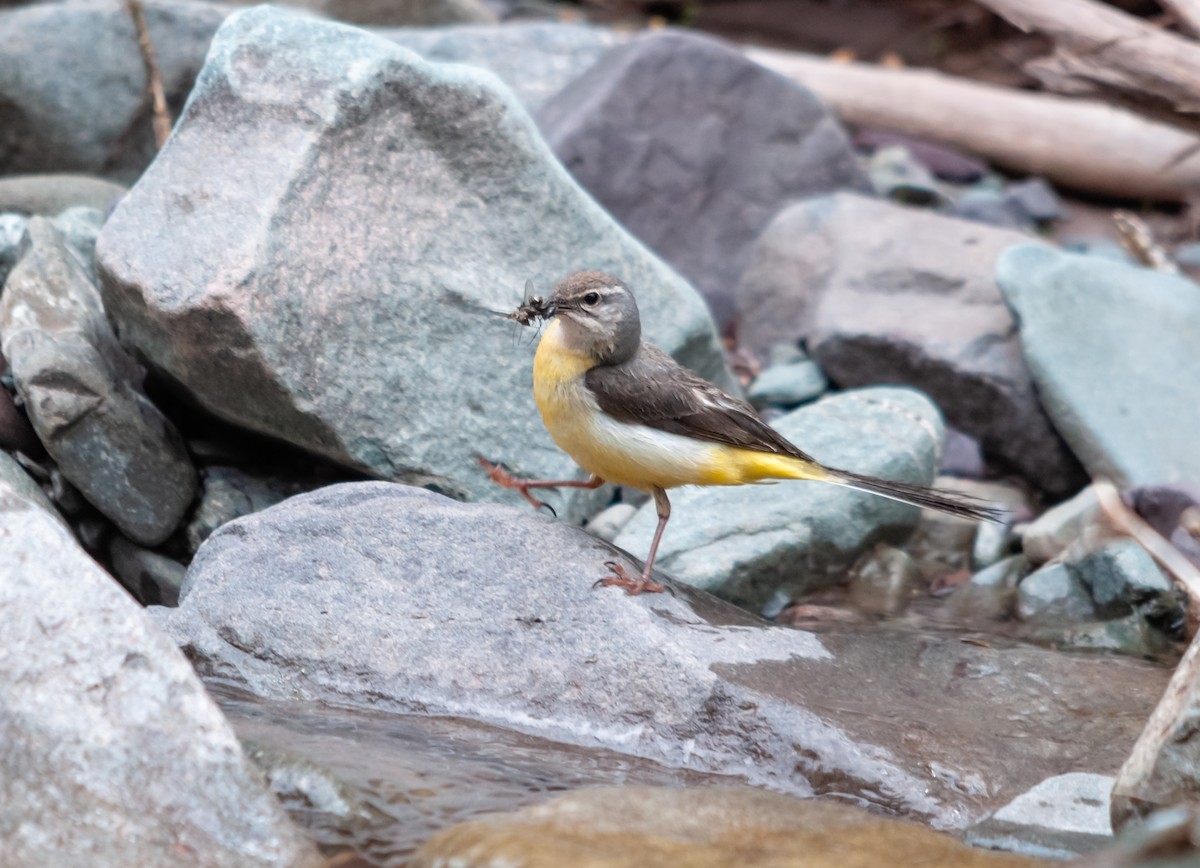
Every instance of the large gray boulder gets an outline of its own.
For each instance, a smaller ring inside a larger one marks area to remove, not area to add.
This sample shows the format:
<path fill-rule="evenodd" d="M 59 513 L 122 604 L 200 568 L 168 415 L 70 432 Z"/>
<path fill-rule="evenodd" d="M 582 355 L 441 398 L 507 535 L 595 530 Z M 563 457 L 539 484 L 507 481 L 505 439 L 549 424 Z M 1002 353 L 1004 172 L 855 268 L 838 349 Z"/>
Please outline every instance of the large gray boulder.
<path fill-rule="evenodd" d="M 1022 349 L 1045 409 L 1092 477 L 1105 476 L 1121 486 L 1181 484 L 1200 485 L 1200 450 L 1196 449 L 1194 435 L 1200 427 L 1200 286 L 1185 278 L 1086 256 L 1061 253 L 1039 246 L 1024 246 L 1004 254 L 996 266 L 996 278 L 1018 324 Z"/>
<path fill-rule="evenodd" d="M 495 22 L 497 15 L 481 0 L 290 0 L 285 5 L 309 10 L 315 13 L 349 23 L 360 25 L 395 26 L 411 26 Z M 237 0 L 253 3 L 257 0 Z"/>
<path fill-rule="evenodd" d="M 803 197 L 847 188 L 868 191 L 870 186 L 839 123 L 807 89 L 745 58 L 739 51 L 711 38 L 673 32 L 642 37 L 609 53 L 542 107 L 537 120 L 549 144 L 577 180 L 632 232 L 691 280 L 705 297 L 724 328 L 734 319 L 733 295 L 755 238 L 784 204 Z"/>
<path fill-rule="evenodd" d="M 1020 233 L 850 194 L 839 194 L 792 205 L 773 221 L 757 242 L 737 297 L 741 322 L 740 339 L 751 350 L 765 353 L 773 344 L 805 338 L 828 377 L 842 387 L 897 383 L 918 388 L 934 399 L 950 424 L 980 441 L 985 455 L 1055 496 L 1070 493 L 1084 482 L 1082 471 L 1039 405 L 1011 318 L 994 280 L 995 261 L 1007 247 L 1029 241 Z"/>
<path fill-rule="evenodd" d="M 580 24 L 535 21 L 490 25 L 462 25 L 447 27 L 378 29 L 376 33 L 418 53 L 432 61 L 462 63 L 487 69 L 496 74 L 513 93 L 529 112 L 533 112 L 594 64 L 613 47 L 629 37 L 609 28 Z"/>
<path fill-rule="evenodd" d="M 563 742 L 613 750 L 695 770 L 730 773 L 797 794 L 836 792 L 961 828 L 1052 774 L 1081 769 L 1108 769 L 1120 763 L 1168 674 L 1133 660 L 1078 658 L 1028 647 L 985 648 L 963 644 L 958 637 L 870 629 L 819 636 L 764 623 L 683 584 L 671 594 L 629 596 L 619 589 L 591 588 L 609 559 L 628 557 L 585 532 L 523 506 L 462 504 L 421 489 L 376 482 L 333 485 L 226 524 L 209 538 L 193 560 L 179 609 L 152 610 L 204 674 L 264 696 L 332 702 L 342 706 L 469 718 Z"/>
<path fill-rule="evenodd" d="M 789 481 L 770 486 L 688 487 L 671 491 L 672 516 L 659 549 L 657 564 L 670 575 L 756 611 L 776 598 L 781 601 L 839 582 L 855 559 L 879 542 L 902 542 L 916 526 L 920 510 L 888 499 L 822 483 Z M 908 389 L 878 388 L 837 394 L 786 415 L 773 424 L 780 433 L 823 464 L 909 483 L 930 484 L 937 470 L 944 428 L 938 410 L 925 396 Z M 642 557 L 647 554 L 658 519 L 652 502 L 643 507 L 616 537 L 615 544 Z"/>
<path fill-rule="evenodd" d="M 710 317 L 696 292 L 613 222 L 570 178 L 549 152 L 521 107 L 490 72 L 430 62 L 364 31 L 258 7 L 236 14 L 221 28 L 181 123 L 155 163 L 106 224 L 97 246 L 108 308 L 124 338 L 213 412 L 235 423 L 279 438 L 377 476 L 432 486 L 460 497 L 514 497 L 487 482 L 474 454 L 511 462 L 521 473 L 556 479 L 577 471 L 545 434 L 532 400 L 529 333 L 493 314 L 515 308 L 528 278 L 544 293 L 554 281 L 580 268 L 599 268 L 625 278 L 639 298 L 647 336 L 705 375 L 727 378 Z"/>
<path fill-rule="evenodd" d="M 81 172 L 103 176 L 126 183 L 134 181 L 154 157 L 155 149 L 144 67 L 130 14 L 122 0 L 69 0 L 65 2 L 38 3 L 0 12 L 0 139 L 0 174 L 31 172 Z M 211 37 L 231 7 L 189 0 L 144 0 L 145 14 L 169 106 L 178 112 L 202 64 Z"/>
<path fill-rule="evenodd" d="M 242 753 L 236 737 L 184 658 L 135 602 L 81 550 L 60 522 L 0 481 L 0 673 L 0 806 L 0 835 L 4 865 L 304 866 L 320 864 L 312 847 L 288 821 Z"/>
<path fill-rule="evenodd" d="M 151 546 L 162 542 L 178 526 L 196 491 L 195 473 L 179 433 L 142 391 L 143 372 L 118 343 L 106 317 L 99 292 L 57 228 L 47 218 L 35 217 L 29 222 L 19 262 L 7 279 L 0 302 L 0 344 L 36 433 L 62 473 L 99 510 L 132 539 Z"/>

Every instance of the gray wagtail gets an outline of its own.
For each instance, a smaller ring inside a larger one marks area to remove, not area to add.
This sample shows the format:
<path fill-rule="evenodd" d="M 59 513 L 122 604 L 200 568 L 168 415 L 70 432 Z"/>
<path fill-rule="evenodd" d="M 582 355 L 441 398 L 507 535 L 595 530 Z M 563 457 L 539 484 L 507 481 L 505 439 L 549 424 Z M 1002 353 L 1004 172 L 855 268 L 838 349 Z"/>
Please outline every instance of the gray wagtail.
<path fill-rule="evenodd" d="M 531 495 L 529 489 L 567 487 L 593 489 L 609 481 L 652 493 L 659 519 L 644 569 L 635 580 L 616 561 L 606 563 L 613 573 L 596 584 L 622 587 L 631 595 L 665 590 L 651 580 L 654 558 L 671 511 L 666 490 L 685 485 L 735 485 L 782 479 L 810 480 L 836 484 L 974 520 L 1001 520 L 1002 512 L 964 495 L 951 495 L 921 486 L 881 479 L 823 466 L 763 422 L 750 404 L 729 395 L 682 366 L 656 346 L 642 340 L 639 311 L 631 291 L 621 280 L 600 272 L 584 270 L 557 283 L 549 300 L 529 299 L 509 317 L 525 325 L 533 318 L 552 320 L 540 339 L 533 366 L 534 395 L 545 425 L 555 442 L 592 476 L 586 481 L 540 481 L 515 478 L 500 466 L 479 458 L 493 482 L 518 491 L 536 507 L 544 506 Z"/>

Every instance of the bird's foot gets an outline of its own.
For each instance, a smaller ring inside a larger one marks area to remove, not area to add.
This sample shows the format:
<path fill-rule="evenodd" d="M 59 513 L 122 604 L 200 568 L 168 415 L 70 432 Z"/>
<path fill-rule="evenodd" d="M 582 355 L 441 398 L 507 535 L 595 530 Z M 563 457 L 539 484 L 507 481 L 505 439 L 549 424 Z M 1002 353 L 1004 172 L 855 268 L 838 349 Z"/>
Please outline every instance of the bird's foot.
<path fill-rule="evenodd" d="M 614 561 L 609 561 L 604 564 L 612 570 L 613 575 L 599 579 L 593 584 L 593 588 L 614 586 L 624 588 L 628 595 L 635 596 L 644 593 L 660 593 L 670 590 L 663 585 L 651 581 L 648 575 L 644 574 L 635 579 L 631 578 L 623 566 Z"/>
<path fill-rule="evenodd" d="M 501 464 L 491 462 L 481 456 L 476 456 L 477 462 L 486 472 L 492 482 L 506 488 L 518 491 L 535 509 L 547 509 L 557 518 L 557 513 L 551 505 L 534 497 L 529 490 L 529 480 L 516 477 Z"/>

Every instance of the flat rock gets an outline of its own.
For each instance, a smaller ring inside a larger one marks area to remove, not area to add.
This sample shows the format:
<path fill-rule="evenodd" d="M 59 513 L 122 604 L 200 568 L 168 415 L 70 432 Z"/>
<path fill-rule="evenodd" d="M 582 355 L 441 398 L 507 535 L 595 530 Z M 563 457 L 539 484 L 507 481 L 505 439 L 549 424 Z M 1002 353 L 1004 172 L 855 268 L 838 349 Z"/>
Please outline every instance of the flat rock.
<path fill-rule="evenodd" d="M 6 865 L 174 865 L 253 866 L 304 866 L 320 864 L 313 848 L 286 818 L 243 755 L 235 735 L 181 653 L 127 594 L 83 553 L 63 525 L 0 482 L 0 576 L 0 633 L 0 683 L 5 684 L 0 716 L 0 833 Z"/>
<path fill-rule="evenodd" d="M 676 578 L 757 611 L 774 597 L 795 597 L 839 582 L 853 562 L 878 542 L 902 542 L 917 524 L 919 509 L 838 486 L 789 480 L 772 486 L 688 487 L 671 491 L 672 515 L 659 549 L 656 564 Z M 936 471 L 943 428 L 939 413 L 929 400 L 911 389 L 879 388 L 836 394 L 778 419 L 773 426 L 793 443 L 826 465 L 907 482 L 930 484 Z M 658 520 L 652 503 L 645 505 L 615 539 L 617 545 L 642 557 L 646 556 Z"/>
<path fill-rule="evenodd" d="M 150 109 L 146 98 L 145 70 L 130 16 L 121 0 L 76 0 L 32 4 L 0 12 L 0 100 L 0 174 L 59 172 L 87 173 L 126 183 L 134 181 L 155 155 Z M 232 7 L 189 0 L 144 0 L 145 14 L 169 106 L 175 115 L 182 105 L 203 62 L 211 36 Z"/>
<path fill-rule="evenodd" d="M 1182 484 L 1200 485 L 1200 456 L 1192 435 L 1200 426 L 1200 287 L 1185 278 L 1032 245 L 1007 252 L 996 265 L 996 278 L 1019 326 L 1021 345 L 1042 403 L 1055 425 L 1092 476 L 1110 478 L 1119 486 Z"/>
<path fill-rule="evenodd" d="M 99 293 L 61 233 L 44 217 L 30 220 L 20 261 L 7 280 L 0 304 L 0 343 L 34 429 L 64 476 L 100 511 L 133 540 L 150 546 L 162 542 L 177 527 L 195 494 L 195 473 L 179 434 L 142 391 L 142 371 L 118 343 L 106 317 Z"/>
<path fill-rule="evenodd" d="M 125 339 L 216 415 L 373 475 L 431 486 L 459 497 L 517 498 L 489 483 L 475 461 L 476 453 L 507 462 L 523 475 L 552 479 L 579 472 L 544 432 L 532 398 L 529 333 L 495 315 L 516 308 L 528 278 L 544 293 L 553 282 L 582 267 L 601 268 L 626 280 L 638 297 L 647 336 L 703 375 L 729 383 L 710 317 L 696 292 L 613 222 L 570 178 L 549 152 L 521 107 L 491 74 L 464 66 L 432 63 L 364 31 L 259 7 L 236 13 L 219 32 L 185 113 L 156 162 L 105 225 L 97 247 L 108 308 Z"/>
<path fill-rule="evenodd" d="M 1039 405 L 1011 318 L 993 278 L 996 259 L 1007 247 L 1028 241 L 1023 234 L 845 193 L 791 205 L 772 221 L 756 244 L 737 296 L 741 326 L 739 337 L 748 348 L 761 352 L 776 342 L 805 338 L 829 379 L 841 387 L 886 384 L 908 385 L 926 392 L 944 412 L 948 423 L 979 440 L 986 457 L 1020 475 L 1042 490 L 1060 495 L 1076 490 L 1084 480 L 1080 468 Z"/>
<path fill-rule="evenodd" d="M 839 868 L 885 864 L 901 868 L 974 868 L 1045 865 L 1038 860 L 971 849 L 953 838 L 915 825 L 887 820 L 848 805 L 792 797 L 740 787 L 709 787 L 686 789 L 639 787 L 589 789 L 559 796 L 543 804 L 454 826 L 429 840 L 409 863 L 415 868 L 496 868 L 501 865 L 528 868 L 557 868 L 566 864 L 583 868 L 664 868 L 684 865 L 723 868 L 753 864 L 783 868 Z"/>
<path fill-rule="evenodd" d="M 967 826 L 1046 777 L 1080 768 L 1111 769 L 1120 763 L 1168 674 L 1136 660 L 1071 657 L 1034 648 L 982 648 L 948 637 L 903 634 L 872 627 L 818 637 L 761 621 L 684 585 L 671 594 L 629 596 L 617 589 L 591 589 L 609 559 L 626 557 L 586 532 L 524 507 L 459 503 L 423 489 L 368 481 L 330 486 L 230 523 L 215 532 L 195 556 L 179 608 L 152 610 L 204 674 L 258 695 L 396 712 L 460 716 L 563 742 L 613 750 L 696 771 L 728 773 L 798 794 L 836 792 L 953 827 Z"/>
<path fill-rule="evenodd" d="M 446 27 L 381 29 L 375 32 L 433 61 L 462 63 L 487 69 L 498 76 L 529 112 L 533 112 L 594 64 L 612 48 L 629 38 L 611 29 L 587 25 L 537 21 L 507 23 L 500 25 L 461 25 Z"/>
<path fill-rule="evenodd" d="M 127 192 L 126 187 L 101 178 L 85 175 L 59 174 L 30 174 L 0 177 L 0 211 L 28 215 L 53 216 L 73 207 L 84 207 L 106 212 Z M 0 12 L 0 30 L 5 26 L 5 16 Z"/>
<path fill-rule="evenodd" d="M 543 106 L 537 120 L 549 144 L 577 180 L 632 232 L 693 282 L 708 301 L 722 327 L 732 324 L 735 312 L 732 294 L 749 259 L 750 246 L 775 213 L 790 200 L 846 188 L 868 191 L 870 186 L 839 123 L 807 89 L 745 58 L 739 51 L 709 37 L 671 32 L 645 36 L 612 51 Z"/>
<path fill-rule="evenodd" d="M 1093 852 L 1110 844 L 1113 836 L 1110 818 L 1110 796 L 1114 781 L 1114 777 L 1091 773 L 1072 773 L 1048 778 L 1010 802 L 986 820 L 968 830 L 965 841 L 979 847 L 1008 850 L 1054 859 L 1064 859 Z"/>

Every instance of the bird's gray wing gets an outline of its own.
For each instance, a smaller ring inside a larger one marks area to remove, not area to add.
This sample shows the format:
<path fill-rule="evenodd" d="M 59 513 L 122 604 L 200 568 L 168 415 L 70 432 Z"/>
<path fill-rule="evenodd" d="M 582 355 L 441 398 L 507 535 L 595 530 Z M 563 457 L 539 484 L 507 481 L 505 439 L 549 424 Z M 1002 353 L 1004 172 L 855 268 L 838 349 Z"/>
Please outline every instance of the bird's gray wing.
<path fill-rule="evenodd" d="M 621 364 L 591 368 L 585 375 L 585 384 L 603 412 L 624 424 L 638 424 L 704 441 L 794 457 L 809 462 L 813 460 L 760 419 L 751 405 L 726 393 L 682 366 L 654 345 L 644 344 L 633 358 Z"/>

